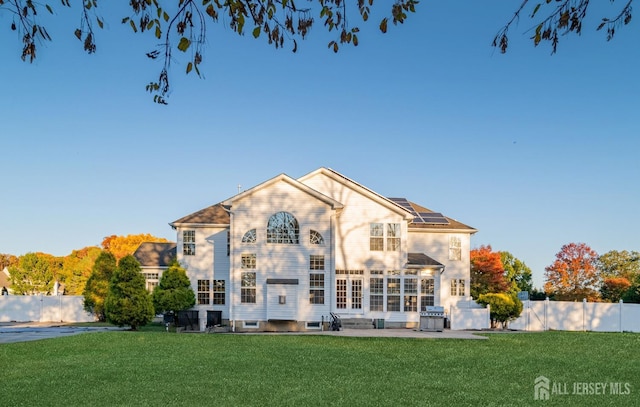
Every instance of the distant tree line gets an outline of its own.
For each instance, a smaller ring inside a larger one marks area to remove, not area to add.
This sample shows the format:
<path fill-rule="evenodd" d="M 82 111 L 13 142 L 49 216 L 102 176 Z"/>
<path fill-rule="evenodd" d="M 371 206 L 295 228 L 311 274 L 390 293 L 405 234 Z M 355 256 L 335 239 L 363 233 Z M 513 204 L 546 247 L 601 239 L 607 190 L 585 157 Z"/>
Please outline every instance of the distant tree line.
<path fill-rule="evenodd" d="M 176 314 L 195 305 L 195 296 L 185 270 L 174 260 L 167 270 L 163 273 L 159 283 L 152 293 L 147 292 L 145 278 L 141 271 L 141 267 L 133 254 L 142 242 L 168 242 L 164 239 L 148 234 L 122 236 L 113 235 L 104 238 L 100 247 L 88 247 L 73 251 L 67 256 L 59 257 L 39 252 L 32 252 L 19 256 L 7 254 L 0 254 L 0 267 L 9 271 L 12 295 L 50 295 L 56 292 L 61 295 L 82 295 L 84 299 L 84 307 L 86 311 L 93 313 L 98 321 L 104 321 L 120 326 L 129 325 L 132 331 L 151 322 L 155 315 L 165 313 Z"/>
<path fill-rule="evenodd" d="M 134 253 L 141 242 L 167 242 L 167 239 L 156 237 L 150 234 L 137 234 L 135 235 L 120 236 L 112 235 L 104 238 L 100 246 L 91 246 L 72 251 L 69 255 L 62 257 L 40 252 L 30 252 L 20 256 L 8 254 L 0 254 L 0 271 L 6 267 L 9 272 L 10 286 L 6 288 L 15 295 L 50 295 L 55 292 L 68 295 L 81 295 L 95 263 L 102 250 L 113 254 L 117 260 Z"/>
<path fill-rule="evenodd" d="M 553 263 L 545 268 L 545 282 L 542 290 L 532 286 L 531 268 L 508 252 L 494 252 L 490 245 L 471 250 L 471 294 L 474 299 L 479 299 L 481 295 L 500 293 L 516 296 L 518 292 L 528 291 L 530 299 L 541 299 L 548 298 L 552 300 L 579 301 L 586 299 L 593 302 L 617 302 L 621 300 L 625 302 L 640 303 L 640 253 L 636 251 L 617 251 L 613 250 L 601 255 L 584 243 L 570 243 L 562 246 Z"/>

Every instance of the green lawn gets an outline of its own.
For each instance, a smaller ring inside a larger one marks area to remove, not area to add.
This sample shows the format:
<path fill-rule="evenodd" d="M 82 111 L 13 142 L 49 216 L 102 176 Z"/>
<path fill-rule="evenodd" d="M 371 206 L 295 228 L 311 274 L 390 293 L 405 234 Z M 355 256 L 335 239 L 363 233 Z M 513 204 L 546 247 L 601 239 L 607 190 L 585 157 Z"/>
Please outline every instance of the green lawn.
<path fill-rule="evenodd" d="M 139 332 L 124 331 L 91 333 L 55 339 L 0 345 L 0 405 L 13 406 L 85 406 L 113 405 L 186 406 L 214 405 L 231 406 L 265 405 L 288 406 L 329 405 L 367 406 L 437 405 L 441 406 L 554 405 L 607 406 L 640 405 L 640 368 L 639 364 L 640 334 L 571 333 L 565 332 L 487 334 L 488 340 L 363 338 L 298 335 L 178 334 L 147 330 Z M 534 401 L 534 381 L 540 374 L 572 391 L 574 382 L 608 382 L 605 395 L 552 395 L 549 401 Z M 631 394 L 617 396 L 609 394 L 610 382 L 630 383 Z"/>

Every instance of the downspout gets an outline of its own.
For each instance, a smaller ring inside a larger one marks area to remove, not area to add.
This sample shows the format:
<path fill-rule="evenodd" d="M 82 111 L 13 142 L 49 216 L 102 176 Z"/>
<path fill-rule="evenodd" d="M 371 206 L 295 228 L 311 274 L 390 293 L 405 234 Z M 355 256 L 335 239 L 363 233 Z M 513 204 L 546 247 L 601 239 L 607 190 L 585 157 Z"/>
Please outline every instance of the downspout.
<path fill-rule="evenodd" d="M 230 222 L 229 229 L 229 280 L 230 284 L 229 291 L 229 317 L 231 325 L 231 331 L 234 332 L 236 331 L 235 326 L 235 319 L 233 310 L 235 288 L 234 279 L 233 254 L 233 245 L 231 245 L 233 234 L 233 212 L 229 211 Z"/>
<path fill-rule="evenodd" d="M 334 226 L 336 214 L 335 208 L 330 218 L 330 236 L 331 240 L 330 249 L 330 260 L 329 279 L 330 289 L 328 290 L 329 294 L 329 307 L 331 313 L 333 306 L 333 298 L 335 278 L 335 250 L 336 240 L 334 230 Z"/>

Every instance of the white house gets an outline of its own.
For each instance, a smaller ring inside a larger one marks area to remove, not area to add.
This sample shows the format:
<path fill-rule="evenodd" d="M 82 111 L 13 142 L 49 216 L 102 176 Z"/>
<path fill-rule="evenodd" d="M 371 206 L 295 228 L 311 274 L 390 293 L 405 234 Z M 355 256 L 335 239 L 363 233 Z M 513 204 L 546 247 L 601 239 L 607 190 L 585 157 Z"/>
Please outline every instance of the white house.
<path fill-rule="evenodd" d="M 186 269 L 197 297 L 196 306 L 203 327 L 209 311 L 214 311 L 237 332 L 255 330 L 318 330 L 333 312 L 346 319 L 384 320 L 384 327 L 417 327 L 420 320 L 420 311 L 429 306 L 441 306 L 447 309 L 461 300 L 469 301 L 470 259 L 470 238 L 476 229 L 402 198 L 387 198 L 331 169 L 320 168 L 298 179 L 282 174 L 219 203 L 178 219 L 170 224 L 177 232 L 177 260 Z"/>
<path fill-rule="evenodd" d="M 163 272 L 168 269 L 172 261 L 176 259 L 176 242 L 142 242 L 133 254 L 134 258 L 141 264 L 141 273 L 145 276 L 146 287 L 148 291 L 152 292 L 154 288 L 158 285 Z"/>

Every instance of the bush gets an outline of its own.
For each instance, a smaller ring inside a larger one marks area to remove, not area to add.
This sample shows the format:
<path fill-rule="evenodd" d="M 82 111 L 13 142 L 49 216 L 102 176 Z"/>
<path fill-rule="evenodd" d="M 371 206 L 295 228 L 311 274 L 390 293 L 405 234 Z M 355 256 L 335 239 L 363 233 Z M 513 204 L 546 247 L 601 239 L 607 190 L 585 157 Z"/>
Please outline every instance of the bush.
<path fill-rule="evenodd" d="M 131 255 L 127 255 L 120 260 L 109 285 L 109 291 L 105 300 L 105 312 L 107 321 L 119 326 L 129 325 L 132 330 L 137 330 L 138 326 L 143 326 L 152 321 L 155 314 L 151 297 L 145 287 L 145 280 L 140 271 L 140 265 L 136 259 Z"/>
<path fill-rule="evenodd" d="M 107 295 L 110 281 L 117 267 L 117 262 L 115 256 L 109 252 L 102 251 L 98 256 L 93 266 L 91 275 L 87 281 L 83 292 L 84 300 L 84 309 L 94 314 L 100 322 L 106 322 L 106 317 L 104 307 L 105 299 Z"/>
<path fill-rule="evenodd" d="M 490 306 L 490 311 L 491 327 L 495 329 L 500 322 L 503 328 L 507 329 L 508 322 L 519 317 L 523 309 L 523 304 L 515 295 L 511 295 L 504 293 L 487 293 L 479 296 L 477 303 Z"/>
<path fill-rule="evenodd" d="M 172 311 L 174 316 L 180 311 L 188 309 L 195 305 L 195 295 L 185 270 L 175 261 L 162 275 L 158 286 L 155 287 L 152 297 L 156 315 Z"/>

